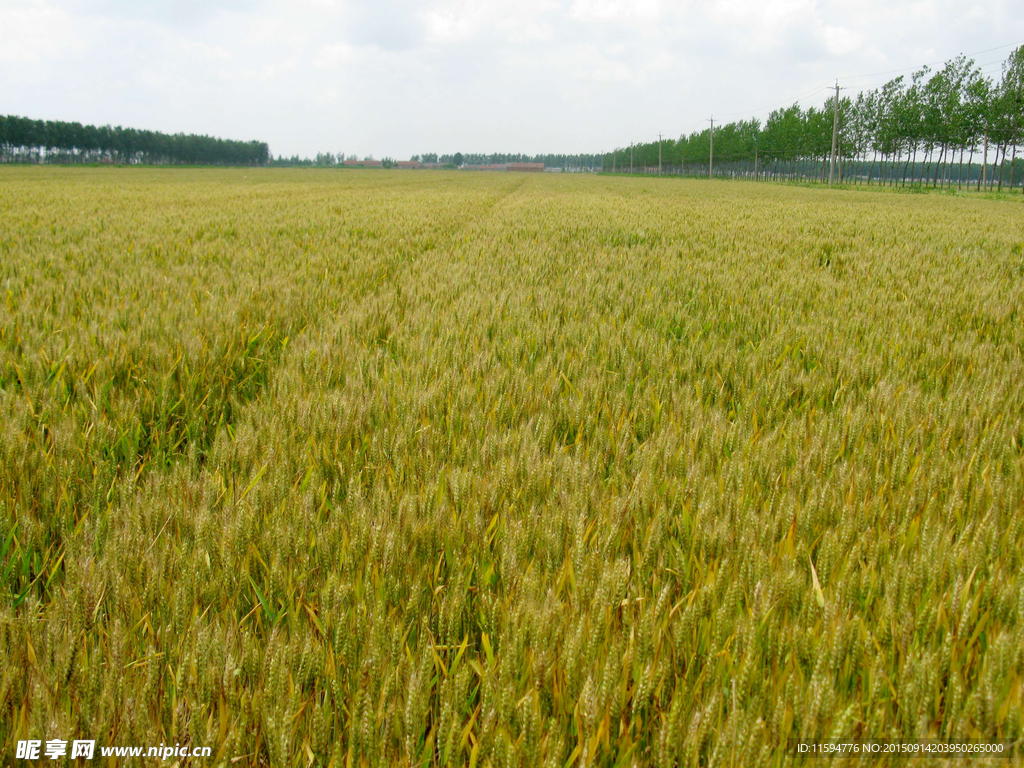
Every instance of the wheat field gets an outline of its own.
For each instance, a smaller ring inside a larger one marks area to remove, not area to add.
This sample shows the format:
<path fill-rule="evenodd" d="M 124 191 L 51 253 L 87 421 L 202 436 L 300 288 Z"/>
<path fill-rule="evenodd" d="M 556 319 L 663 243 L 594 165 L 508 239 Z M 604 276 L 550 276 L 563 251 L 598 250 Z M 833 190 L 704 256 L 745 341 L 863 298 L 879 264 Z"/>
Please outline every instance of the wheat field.
<path fill-rule="evenodd" d="M 790 765 L 794 738 L 1021 739 L 1024 734 L 1024 211 L 1021 200 L 814 189 L 750 183 L 541 175 L 341 171 L 0 168 L 0 746 L 6 763 L 19 739 L 88 738 L 104 743 L 188 743 L 213 747 L 206 765 L 327 766 L 611 766 Z"/>

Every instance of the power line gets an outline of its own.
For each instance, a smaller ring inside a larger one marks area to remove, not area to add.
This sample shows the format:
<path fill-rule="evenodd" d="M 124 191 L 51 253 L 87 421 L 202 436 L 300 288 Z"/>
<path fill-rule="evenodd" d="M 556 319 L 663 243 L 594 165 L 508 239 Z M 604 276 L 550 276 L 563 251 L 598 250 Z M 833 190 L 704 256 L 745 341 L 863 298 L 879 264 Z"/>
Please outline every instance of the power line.
<path fill-rule="evenodd" d="M 866 84 L 854 84 L 846 88 L 860 92 L 878 89 L 893 81 L 891 79 L 887 81 L 882 81 Z M 984 65 L 979 65 L 979 70 L 982 75 L 989 76 L 999 73 L 1001 66 L 1006 62 L 1001 60 Z M 986 72 L 987 67 L 995 68 Z"/>
<path fill-rule="evenodd" d="M 744 114 L 755 115 L 784 106 L 788 106 L 821 91 L 828 90 L 833 86 L 827 85 L 823 85 L 817 87 L 810 91 L 795 97 L 765 108 L 754 110 L 744 110 L 731 113 L 722 113 L 726 117 Z"/>
<path fill-rule="evenodd" d="M 727 117 L 743 115 L 755 118 L 767 112 L 784 107 L 788 107 L 823 91 L 831 91 L 834 86 L 830 85 L 822 85 L 797 96 L 757 110 L 743 110 L 730 113 L 719 113 Z M 912 71 L 947 63 L 949 59 L 939 62 L 934 62 L 895 70 L 842 77 L 837 79 L 848 80 Z M 1024 45 L 1024 40 L 961 55 L 967 58 L 1002 49 Z M 854 90 L 861 92 L 874 89 L 886 85 L 888 81 L 875 84 L 846 86 L 841 90 Z M 1006 64 L 1006 59 L 998 59 L 975 66 L 984 74 L 987 67 L 1000 67 Z M 682 133 L 680 137 L 690 135 L 700 127 L 703 123 L 694 123 L 690 129 Z M 660 155 L 661 134 L 659 134 L 659 153 Z M 712 121 L 711 139 L 713 142 L 713 123 Z"/>
<path fill-rule="evenodd" d="M 730 113 L 719 113 L 723 116 L 728 117 L 740 115 L 756 116 L 768 111 L 788 106 L 821 92 L 831 90 L 833 86 L 826 84 L 813 89 L 793 98 L 778 102 L 771 106 L 755 110 L 743 110 Z M 845 80 L 855 80 L 859 78 L 872 77 L 911 71 L 946 63 L 948 60 L 933 62 L 901 69 L 858 75 L 845 76 L 838 79 Z M 1006 44 L 970 53 L 964 54 L 967 58 L 1002 49 L 1024 45 L 1024 40 Z M 1001 65 L 1005 63 L 1005 59 L 1000 59 L 976 66 L 980 68 L 995 65 Z M 862 86 L 856 85 L 852 88 L 863 90 L 878 87 L 878 85 Z"/>
<path fill-rule="evenodd" d="M 977 69 L 984 75 L 991 75 L 1000 71 L 1006 62 L 1005 58 L 985 63 L 976 65 Z M 877 88 L 885 85 L 892 80 L 866 84 L 855 84 L 849 87 L 862 91 Z"/>
<path fill-rule="evenodd" d="M 944 64 L 949 60 L 946 60 L 911 66 L 900 69 L 857 75 L 849 75 L 840 77 L 841 80 L 852 80 L 867 77 L 872 77 L 881 76 L 914 70 L 924 67 L 937 66 L 940 64 Z M 967 58 L 1005 48 L 1024 45 L 1024 40 L 1023 40 L 963 55 Z"/>

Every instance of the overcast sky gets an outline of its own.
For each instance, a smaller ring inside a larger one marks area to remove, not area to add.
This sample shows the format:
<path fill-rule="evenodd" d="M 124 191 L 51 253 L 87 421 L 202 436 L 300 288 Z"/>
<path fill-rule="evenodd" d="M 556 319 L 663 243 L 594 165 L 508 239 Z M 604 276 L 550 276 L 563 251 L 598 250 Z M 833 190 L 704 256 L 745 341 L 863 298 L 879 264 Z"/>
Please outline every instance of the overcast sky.
<path fill-rule="evenodd" d="M 767 114 L 770 109 L 799 99 L 804 106 L 826 100 L 825 86 L 836 78 L 851 88 L 882 83 L 895 70 L 939 62 L 963 51 L 996 77 L 1011 44 L 1024 42 L 1024 3 L 1019 0 L 728 0 L 665 2 L 658 0 L 375 0 L 264 0 L 0 0 L 0 113 L 267 141 L 275 154 L 315 155 L 319 151 L 403 158 L 422 152 L 594 152 L 703 128 L 710 114 L 723 121 Z"/>

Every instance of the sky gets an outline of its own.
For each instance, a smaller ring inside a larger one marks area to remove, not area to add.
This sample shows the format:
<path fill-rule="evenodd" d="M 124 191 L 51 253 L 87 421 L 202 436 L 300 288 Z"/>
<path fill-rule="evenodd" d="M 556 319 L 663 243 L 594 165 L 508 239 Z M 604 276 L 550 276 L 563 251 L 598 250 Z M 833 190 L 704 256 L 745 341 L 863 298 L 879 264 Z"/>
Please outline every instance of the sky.
<path fill-rule="evenodd" d="M 768 115 L 770 109 L 794 103 L 823 105 L 835 80 L 853 92 L 925 64 L 938 65 L 959 53 L 970 54 L 995 79 L 1012 46 L 1024 43 L 1024 4 L 1018 0 L 707 0 L 489 0 L 287 0 L 0 0 L 0 114 L 268 141 L 272 154 L 312 156 L 319 152 L 403 159 L 426 152 L 594 153 L 703 129 L 712 115 L 717 123 Z"/>

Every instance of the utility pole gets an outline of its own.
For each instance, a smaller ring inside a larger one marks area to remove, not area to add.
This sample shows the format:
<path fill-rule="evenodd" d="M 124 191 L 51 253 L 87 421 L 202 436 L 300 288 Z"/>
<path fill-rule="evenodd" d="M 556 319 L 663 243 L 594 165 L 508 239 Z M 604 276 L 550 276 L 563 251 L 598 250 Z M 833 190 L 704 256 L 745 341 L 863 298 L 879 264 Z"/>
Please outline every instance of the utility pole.
<path fill-rule="evenodd" d="M 663 134 L 659 133 L 659 171 L 658 175 L 661 176 L 662 174 L 662 135 Z"/>
<path fill-rule="evenodd" d="M 755 142 L 755 152 L 754 175 L 754 180 L 757 181 L 758 179 L 758 149 Z"/>
<path fill-rule="evenodd" d="M 711 179 L 713 175 L 713 136 L 714 126 L 713 115 L 710 119 L 710 125 L 711 123 L 709 138 L 710 142 L 709 149 L 709 179 Z"/>
<path fill-rule="evenodd" d="M 613 151 L 613 175 L 615 172 L 616 166 L 617 150 Z"/>
<path fill-rule="evenodd" d="M 633 146 L 631 143 L 630 148 L 630 173 L 632 176 L 634 167 L 633 162 Z"/>
<path fill-rule="evenodd" d="M 829 174 L 829 185 L 834 184 L 834 178 L 837 150 L 838 128 L 838 105 L 840 88 L 836 79 L 834 105 L 834 117 L 832 137 L 831 156 Z"/>

